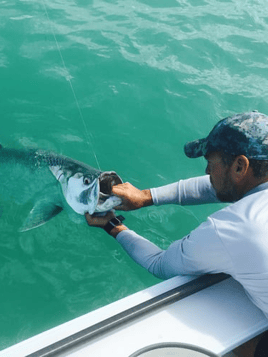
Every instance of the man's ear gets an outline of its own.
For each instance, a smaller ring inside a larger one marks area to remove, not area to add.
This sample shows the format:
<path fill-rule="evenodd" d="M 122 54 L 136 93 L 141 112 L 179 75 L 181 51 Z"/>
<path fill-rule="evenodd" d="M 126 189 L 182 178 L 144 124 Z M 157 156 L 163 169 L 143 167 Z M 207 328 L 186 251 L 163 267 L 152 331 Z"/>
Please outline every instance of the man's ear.
<path fill-rule="evenodd" d="M 247 157 L 243 155 L 238 155 L 240 156 L 237 156 L 231 166 L 230 171 L 231 174 L 234 181 L 238 183 L 239 182 L 245 177 L 248 172 L 249 166 L 249 161 Z"/>

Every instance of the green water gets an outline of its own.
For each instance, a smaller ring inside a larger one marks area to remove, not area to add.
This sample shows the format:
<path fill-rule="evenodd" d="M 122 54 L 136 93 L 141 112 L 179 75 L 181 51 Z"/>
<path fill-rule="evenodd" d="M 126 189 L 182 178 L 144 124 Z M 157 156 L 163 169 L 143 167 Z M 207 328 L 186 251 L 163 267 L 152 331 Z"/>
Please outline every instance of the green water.
<path fill-rule="evenodd" d="M 160 0 L 5 0 L 0 0 L 0 85 L 1 125 L 0 144 L 12 147 L 36 147 L 54 151 L 74 158 L 105 170 L 114 169 L 123 179 L 141 188 L 160 186 L 180 179 L 203 174 L 205 166 L 204 159 L 191 160 L 184 157 L 183 148 L 185 141 L 203 137 L 217 120 L 230 114 L 255 109 L 268 113 L 268 5 L 266 0 Z M 0 349 L 159 282 L 131 260 L 114 240 L 100 230 L 72 223 L 64 212 L 42 227 L 23 233 L 17 233 L 20 223 L 31 208 L 30 204 L 22 207 L 11 201 L 3 204 L 0 199 L 0 302 L 1 306 Z M 193 229 L 219 206 L 186 207 L 164 206 L 126 213 L 126 224 L 164 248 Z M 7 179 L 4 189 L 9 189 Z"/>

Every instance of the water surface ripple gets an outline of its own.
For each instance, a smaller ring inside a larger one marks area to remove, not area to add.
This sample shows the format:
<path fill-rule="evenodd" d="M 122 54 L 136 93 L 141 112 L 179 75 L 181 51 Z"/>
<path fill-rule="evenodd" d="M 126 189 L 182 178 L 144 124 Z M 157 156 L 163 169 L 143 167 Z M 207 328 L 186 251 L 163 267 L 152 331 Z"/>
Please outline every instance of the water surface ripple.
<path fill-rule="evenodd" d="M 266 0 L 87 0 L 0 0 L 0 77 L 1 131 L 0 142 L 3 146 L 40 148 L 58 152 L 96 166 L 95 154 L 103 170 L 116 170 L 123 179 L 141 188 L 155 187 L 205 172 L 204 159 L 190 160 L 184 156 L 183 147 L 185 141 L 203 137 L 217 120 L 233 113 L 256 109 L 268 113 L 268 9 Z M 40 228 L 21 234 L 18 229 L 32 207 L 31 184 L 22 192 L 7 201 L 7 194 L 24 173 L 16 171 L 4 176 L 0 169 L 0 190 L 0 301 L 2 308 L 0 328 L 0 349 L 154 284 L 159 281 L 134 263 L 114 241 L 102 231 L 73 223 L 64 212 Z M 154 207 L 126 214 L 126 224 L 165 249 L 175 239 L 183 237 L 220 206 L 178 207 L 174 206 Z"/>

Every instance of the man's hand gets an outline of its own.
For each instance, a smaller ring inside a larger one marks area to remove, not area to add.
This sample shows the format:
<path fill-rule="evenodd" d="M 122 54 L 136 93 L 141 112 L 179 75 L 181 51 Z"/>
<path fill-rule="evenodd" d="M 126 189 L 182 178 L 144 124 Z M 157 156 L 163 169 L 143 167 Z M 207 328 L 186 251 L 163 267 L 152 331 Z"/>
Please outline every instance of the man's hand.
<path fill-rule="evenodd" d="M 86 220 L 89 226 L 94 227 L 104 228 L 104 227 L 111 219 L 116 217 L 113 211 L 109 211 L 105 216 L 92 216 L 87 213 L 85 215 Z M 112 235 L 115 239 L 117 235 L 118 234 L 123 230 L 127 230 L 127 228 L 125 225 L 121 224 L 117 226 L 116 226 L 111 230 L 110 235 Z"/>
<path fill-rule="evenodd" d="M 129 183 L 127 182 L 128 183 L 119 184 L 112 187 L 112 193 L 116 196 L 120 197 L 122 199 L 122 203 L 118 206 L 114 208 L 116 209 L 126 211 L 135 210 L 144 207 L 149 206 L 153 204 L 153 202 L 150 190 L 140 190 L 135 187 Z"/>
<path fill-rule="evenodd" d="M 103 228 L 112 218 L 116 217 L 113 211 L 109 211 L 105 216 L 92 216 L 87 212 L 85 215 L 86 220 L 89 226 Z"/>

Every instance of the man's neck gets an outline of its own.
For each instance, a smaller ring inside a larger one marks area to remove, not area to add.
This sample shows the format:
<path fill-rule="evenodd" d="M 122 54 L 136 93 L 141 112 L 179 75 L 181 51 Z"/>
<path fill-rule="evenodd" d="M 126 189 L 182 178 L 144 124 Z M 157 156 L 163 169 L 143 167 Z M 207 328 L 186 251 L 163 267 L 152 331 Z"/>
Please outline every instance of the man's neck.
<path fill-rule="evenodd" d="M 261 179 L 257 179 L 256 177 L 252 177 L 250 181 L 249 179 L 248 182 L 245 182 L 244 187 L 242 185 L 239 192 L 241 193 L 241 198 L 249 194 L 250 194 L 251 191 L 254 191 L 254 189 L 263 184 L 267 182 L 268 184 L 268 178 L 267 176 Z"/>

